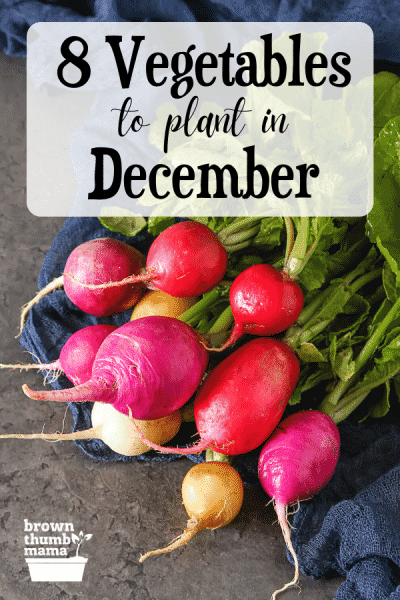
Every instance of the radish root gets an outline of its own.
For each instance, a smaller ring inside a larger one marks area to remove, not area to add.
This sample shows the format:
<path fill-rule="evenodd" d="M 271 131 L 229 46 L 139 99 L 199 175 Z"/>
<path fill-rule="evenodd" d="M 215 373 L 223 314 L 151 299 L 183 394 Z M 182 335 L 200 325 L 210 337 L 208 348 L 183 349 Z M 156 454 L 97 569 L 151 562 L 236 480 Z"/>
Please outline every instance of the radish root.
<path fill-rule="evenodd" d="M 290 532 L 289 525 L 287 519 L 287 506 L 281 503 L 277 502 L 275 505 L 275 509 L 278 517 L 278 521 L 281 527 L 284 538 L 286 545 L 290 552 L 294 560 L 295 568 L 295 574 L 292 580 L 284 585 L 283 587 L 275 591 L 271 596 L 271 600 L 276 600 L 277 595 L 290 587 L 299 587 L 298 583 L 299 577 L 299 566 L 297 556 L 292 545 Z"/>
<path fill-rule="evenodd" d="M 201 440 L 196 444 L 192 446 L 184 448 L 178 447 L 174 447 L 162 446 L 158 444 L 152 442 L 146 438 L 133 419 L 131 419 L 135 430 L 139 438 L 147 445 L 151 448 L 158 451 L 162 453 L 177 454 L 185 455 L 192 454 L 200 453 L 207 449 L 210 442 L 205 440 Z"/>
<path fill-rule="evenodd" d="M 15 364 L 0 364 L 0 369 L 10 369 L 23 371 L 32 369 L 36 369 L 40 371 L 46 371 L 53 372 L 50 378 L 50 373 L 44 376 L 44 382 L 52 383 L 58 380 L 59 377 L 63 374 L 63 370 L 60 368 L 60 364 L 58 360 L 51 363 L 47 363 Z"/>
<path fill-rule="evenodd" d="M 34 298 L 22 307 L 20 322 L 20 329 L 18 335 L 15 337 L 19 337 L 21 334 L 27 318 L 29 312 L 32 307 L 37 303 L 46 295 L 52 291 L 61 288 L 64 284 L 64 280 L 62 275 L 59 277 L 54 279 L 41 290 L 38 293 Z"/>
<path fill-rule="evenodd" d="M 15 438 L 20 439 L 40 439 L 46 441 L 65 441 L 70 440 L 72 441 L 80 439 L 86 440 L 91 439 L 98 437 L 98 433 L 94 427 L 88 430 L 78 431 L 71 433 L 45 433 L 19 434 L 20 433 L 2 434 L 0 435 L 0 439 L 11 439 Z"/>
<path fill-rule="evenodd" d="M 194 536 L 194 535 L 200 531 L 204 528 L 201 522 L 194 518 L 192 518 L 187 522 L 187 526 L 183 533 L 172 541 L 167 547 L 162 548 L 152 551 L 150 551 L 139 557 L 139 562 L 143 562 L 145 560 L 149 557 L 157 555 L 171 552 L 175 549 L 187 544 Z"/>
<path fill-rule="evenodd" d="M 115 281 L 111 281 L 100 284 L 95 284 L 83 283 L 78 280 L 70 275 L 68 274 L 64 274 L 72 281 L 80 285 L 84 288 L 89 290 L 106 289 L 112 287 L 118 287 L 122 285 L 139 282 L 148 282 L 156 278 L 155 274 L 149 271 L 139 275 L 135 275 L 129 276 L 121 280 Z"/>

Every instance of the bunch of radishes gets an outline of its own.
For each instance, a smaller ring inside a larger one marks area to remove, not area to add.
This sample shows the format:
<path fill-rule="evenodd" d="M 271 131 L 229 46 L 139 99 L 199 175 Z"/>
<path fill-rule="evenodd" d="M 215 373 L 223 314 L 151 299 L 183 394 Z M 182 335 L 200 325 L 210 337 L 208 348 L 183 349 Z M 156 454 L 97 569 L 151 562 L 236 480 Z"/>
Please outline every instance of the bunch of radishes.
<path fill-rule="evenodd" d="M 179 318 L 200 296 L 213 289 L 223 280 L 228 264 L 228 255 L 221 241 L 207 226 L 191 220 L 170 226 L 154 240 L 146 259 L 129 245 L 107 238 L 89 241 L 77 247 L 68 258 L 63 274 L 46 287 L 24 308 L 21 327 L 30 308 L 46 294 L 62 286 L 70 300 L 84 312 L 100 317 L 116 314 L 136 305 L 130 321 L 120 327 L 97 325 L 84 328 L 70 337 L 62 350 L 59 360 L 47 365 L 6 365 L 2 367 L 53 369 L 63 371 L 75 386 L 61 391 L 36 392 L 23 385 L 24 393 L 32 399 L 80 402 L 93 401 L 91 429 L 70 434 L 8 434 L 0 437 L 55 439 L 101 439 L 113 450 L 124 455 L 137 455 L 151 448 L 167 453 L 188 454 L 210 450 L 225 462 L 213 460 L 195 465 L 183 480 L 182 492 L 189 519 L 185 532 L 168 547 L 149 553 L 143 557 L 169 551 L 185 543 L 200 529 L 225 526 L 239 513 L 243 499 L 243 486 L 240 477 L 227 458 L 252 451 L 264 444 L 259 461 L 259 477 L 266 492 L 273 498 L 286 543 L 295 560 L 295 577 L 284 589 L 298 581 L 298 562 L 291 543 L 286 516 L 286 506 L 311 496 L 323 487 L 332 475 L 339 455 L 339 438 L 336 426 L 330 418 L 317 411 L 302 411 L 280 422 L 298 380 L 300 368 L 296 355 L 284 342 L 271 337 L 284 331 L 295 322 L 303 307 L 303 295 L 299 286 L 288 273 L 267 265 L 256 265 L 245 270 L 230 284 L 229 301 L 235 325 L 222 346 L 214 348 L 210 340 Z M 181 411 L 195 392 L 194 418 L 201 441 L 187 449 L 162 446 L 174 437 L 181 425 Z M 205 376 L 210 350 L 222 351 L 235 343 L 244 332 L 259 336 L 236 349 Z M 145 292 L 149 283 L 154 290 Z"/>

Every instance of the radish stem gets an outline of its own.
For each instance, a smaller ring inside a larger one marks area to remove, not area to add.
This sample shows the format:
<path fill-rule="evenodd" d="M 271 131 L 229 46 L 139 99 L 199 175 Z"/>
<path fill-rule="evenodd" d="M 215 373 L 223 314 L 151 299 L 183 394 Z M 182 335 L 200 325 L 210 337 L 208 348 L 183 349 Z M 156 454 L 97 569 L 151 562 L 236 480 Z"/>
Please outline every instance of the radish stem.
<path fill-rule="evenodd" d="M 225 463 L 232 464 L 232 462 L 234 457 L 223 454 L 212 450 L 212 449 L 208 448 L 206 451 L 206 457 L 205 455 L 206 462 L 221 462 Z"/>
<path fill-rule="evenodd" d="M 192 403 L 184 405 L 181 409 L 182 418 L 182 422 L 194 422 L 194 416 L 193 403 Z"/>
<path fill-rule="evenodd" d="M 304 342 L 308 342 L 319 334 L 328 325 L 332 322 L 343 307 L 343 294 L 347 293 L 346 304 L 355 293 L 365 285 L 382 275 L 382 268 L 377 268 L 365 274 L 366 269 L 370 268 L 371 262 L 374 258 L 373 253 L 345 277 L 341 283 L 337 284 L 333 284 L 327 288 L 301 312 L 296 323 L 287 332 L 284 340 L 291 348 L 297 348 L 298 344 Z M 353 282 L 356 277 L 359 278 Z"/>
<path fill-rule="evenodd" d="M 222 330 L 227 330 L 233 322 L 233 318 L 232 309 L 229 304 L 219 316 L 207 333 L 211 334 L 212 333 L 216 333 Z"/>
<path fill-rule="evenodd" d="M 285 264 L 283 271 L 292 279 L 296 278 L 305 265 L 305 258 L 307 250 L 307 246 L 309 233 L 309 217 L 301 217 L 299 226 L 294 244 Z"/>
<path fill-rule="evenodd" d="M 229 243 L 224 244 L 226 250 L 230 252 L 230 248 L 247 241 L 254 237 L 258 233 L 259 229 L 259 224 L 249 229 L 238 232 L 232 235 L 229 239 Z"/>
<path fill-rule="evenodd" d="M 290 254 L 293 248 L 295 235 L 294 234 L 294 228 L 292 219 L 289 217 L 284 217 L 284 221 L 285 223 L 287 236 L 285 256 L 284 261 L 284 265 L 287 265 Z"/>
<path fill-rule="evenodd" d="M 259 217 L 243 217 L 245 218 L 240 218 L 229 225 L 216 235 L 223 244 L 231 244 L 230 236 L 239 232 L 247 230 L 253 227 L 257 224 L 259 229 L 259 225 L 261 218 Z"/>
<path fill-rule="evenodd" d="M 355 370 L 353 376 L 347 380 L 340 380 L 331 393 L 329 393 L 320 405 L 319 410 L 328 414 L 334 411 L 334 406 L 337 405 L 340 399 L 353 383 L 360 372 L 368 361 L 372 356 L 379 345 L 388 327 L 393 320 L 399 316 L 400 312 L 400 298 L 398 298 L 390 310 L 375 331 L 366 343 L 355 360 Z"/>
<path fill-rule="evenodd" d="M 220 290 L 216 288 L 203 295 L 202 299 L 197 302 L 178 317 L 177 318 L 182 321 L 187 323 L 196 317 L 200 315 L 207 309 L 219 298 L 220 294 Z"/>

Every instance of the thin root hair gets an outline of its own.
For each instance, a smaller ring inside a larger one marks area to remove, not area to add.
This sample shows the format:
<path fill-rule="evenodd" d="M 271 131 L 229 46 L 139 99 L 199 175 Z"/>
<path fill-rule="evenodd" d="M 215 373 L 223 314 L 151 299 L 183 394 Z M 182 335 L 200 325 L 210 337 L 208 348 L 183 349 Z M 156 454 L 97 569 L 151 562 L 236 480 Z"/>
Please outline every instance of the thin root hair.
<path fill-rule="evenodd" d="M 45 437 L 40 439 L 48 443 L 56 443 L 62 441 L 61 439 L 46 439 Z M 45 436 L 46 434 L 44 433 L 45 423 L 42 425 L 41 435 Z M 56 431 L 55 434 L 60 435 L 63 433 L 61 432 Z"/>
<path fill-rule="evenodd" d="M 297 513 L 300 509 L 300 502 L 301 501 L 297 500 L 296 507 L 293 511 L 290 512 L 287 510 L 287 516 L 292 516 Z M 293 528 L 291 525 L 292 529 L 294 529 L 296 528 Z M 289 507 L 286 508 L 288 509 Z"/>
<path fill-rule="evenodd" d="M 62 424 L 62 433 L 64 432 L 66 417 L 67 419 L 68 408 L 68 404 L 65 408 Z"/>
<path fill-rule="evenodd" d="M 224 503 L 221 509 L 215 517 L 217 520 L 218 518 L 221 514 L 222 514 L 225 509 L 227 503 L 227 499 L 225 497 L 224 499 Z"/>
<path fill-rule="evenodd" d="M 50 370 L 44 377 L 44 383 L 50 383 L 50 384 L 58 380 L 58 379 L 63 373 L 63 371 L 61 369 L 57 369 L 59 370 L 54 371 L 51 377 L 49 376 Z"/>
<path fill-rule="evenodd" d="M 55 434 L 60 435 L 60 436 L 64 434 L 65 424 L 67 416 L 68 410 L 68 405 L 65 409 L 63 418 L 62 423 L 62 427 L 61 431 L 56 431 Z M 44 442 L 52 443 L 56 443 L 64 440 L 60 439 L 50 439 L 42 438 Z M 45 426 L 45 422 L 42 427 L 41 434 L 45 436 L 44 430 Z"/>
<path fill-rule="evenodd" d="M 274 498 L 272 497 L 267 503 L 265 506 L 266 509 L 270 504 L 274 502 Z"/>
<path fill-rule="evenodd" d="M 294 587 L 298 589 L 298 594 L 300 594 L 302 590 L 301 589 L 300 585 L 296 582 L 290 582 L 284 585 L 281 589 L 277 590 L 272 594 L 271 599 L 272 600 L 276 600 L 277 595 L 290 587 Z"/>

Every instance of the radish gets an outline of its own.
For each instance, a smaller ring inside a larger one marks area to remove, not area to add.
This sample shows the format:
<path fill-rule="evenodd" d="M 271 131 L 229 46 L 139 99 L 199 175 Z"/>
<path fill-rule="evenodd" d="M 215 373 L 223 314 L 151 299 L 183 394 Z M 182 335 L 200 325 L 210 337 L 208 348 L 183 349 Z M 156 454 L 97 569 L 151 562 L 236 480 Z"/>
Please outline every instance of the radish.
<path fill-rule="evenodd" d="M 296 386 L 300 371 L 298 359 L 292 350 L 283 342 L 270 338 L 257 338 L 243 345 L 217 365 L 205 379 L 196 395 L 194 403 L 194 418 L 201 439 L 197 445 L 187 448 L 172 448 L 160 446 L 149 442 L 138 432 L 139 436 L 154 449 L 167 453 L 192 454 L 209 448 L 216 452 L 228 455 L 235 455 L 247 453 L 261 445 L 275 429 Z"/>
<path fill-rule="evenodd" d="M 50 434 L 43 433 L 25 434 L 6 434 L 0 435 L 0 439 L 41 439 L 45 441 L 55 441 L 100 439 L 114 452 L 127 456 L 137 456 L 152 449 L 141 441 L 136 432 L 137 427 L 151 440 L 161 443 L 165 443 L 174 437 L 179 430 L 182 419 L 180 410 L 160 419 L 148 421 L 136 420 L 136 428 L 134 427 L 130 418 L 114 409 L 112 405 L 94 403 L 91 414 L 92 429 L 65 434 L 56 433 Z"/>
<path fill-rule="evenodd" d="M 208 353 L 200 341 L 200 335 L 186 323 L 172 317 L 154 316 L 130 321 L 112 332 L 102 343 L 94 361 L 90 380 L 73 388 L 56 391 L 35 392 L 24 385 L 23 390 L 28 397 L 39 400 L 49 400 L 73 402 L 95 401 L 112 404 L 117 410 L 126 415 L 131 411 L 134 419 L 147 420 L 161 418 L 175 411 L 188 401 L 197 388 L 205 372 L 208 360 Z"/>
<path fill-rule="evenodd" d="M 304 297 L 301 288 L 288 275 L 267 264 L 257 264 L 246 269 L 235 278 L 230 288 L 229 299 L 235 323 L 230 336 L 223 346 L 214 350 L 221 351 L 233 344 L 245 333 L 257 335 L 275 335 L 284 331 L 297 320 L 303 307 Z"/>
<path fill-rule="evenodd" d="M 132 307 L 141 297 L 145 289 L 141 281 L 125 286 L 112 289 L 89 289 L 86 284 L 98 284 L 113 281 L 118 281 L 134 274 L 139 274 L 145 264 L 145 258 L 141 253 L 131 246 L 115 239 L 109 238 L 99 238 L 82 243 L 73 250 L 67 259 L 63 275 L 53 280 L 38 293 L 35 298 L 24 306 L 21 316 L 21 332 L 29 311 L 39 300 L 49 293 L 63 286 L 67 296 L 76 306 L 86 313 L 94 316 L 103 317 L 119 313 Z"/>
<path fill-rule="evenodd" d="M 176 297 L 184 297 L 199 296 L 212 289 L 223 279 L 228 265 L 228 255 L 223 245 L 211 229 L 205 225 L 194 221 L 182 221 L 171 226 L 158 235 L 150 247 L 146 262 L 146 274 L 138 276 L 127 277 L 121 281 L 114 281 L 97 285 L 86 284 L 85 287 L 94 290 L 113 288 L 140 281 L 151 283 L 154 287 Z"/>
<path fill-rule="evenodd" d="M 182 484 L 182 496 L 184 505 L 189 517 L 185 531 L 167 547 L 148 552 L 140 557 L 139 561 L 143 562 L 148 557 L 169 552 L 185 544 L 192 539 L 195 534 L 204 529 L 214 529 L 225 526 L 231 522 L 238 514 L 242 506 L 244 494 L 243 484 L 240 475 L 231 465 L 221 462 L 205 462 L 197 464 L 190 469 L 184 478 Z"/>
<path fill-rule="evenodd" d="M 275 508 L 286 544 L 294 560 L 295 566 L 295 575 L 292 581 L 288 583 L 281 589 L 274 592 L 271 600 L 275 599 L 277 594 L 291 586 L 297 585 L 299 574 L 298 560 L 291 541 L 289 526 L 287 520 L 287 507 L 292 504 L 310 498 L 323 488 L 330 481 L 339 459 L 340 441 L 339 432 L 335 423 L 328 415 L 316 410 L 308 410 L 296 413 L 283 420 L 261 450 L 258 466 L 258 473 L 261 484 L 266 493 L 273 499 Z"/>
<path fill-rule="evenodd" d="M 91 378 L 93 362 L 98 351 L 102 343 L 108 335 L 117 329 L 117 326 L 102 324 L 88 326 L 77 331 L 68 338 L 60 352 L 59 359 L 51 363 L 29 364 L 0 364 L 0 368 L 8 368 L 25 370 L 32 369 L 55 371 L 63 372 L 66 376 L 74 385 L 78 385 L 87 381 Z"/>
<path fill-rule="evenodd" d="M 172 296 L 160 290 L 150 290 L 143 297 L 136 305 L 133 310 L 130 320 L 138 319 L 142 317 L 158 315 L 168 316 L 177 318 L 184 312 L 196 303 L 197 298 L 193 297 L 186 298 L 184 297 L 180 298 Z"/>

